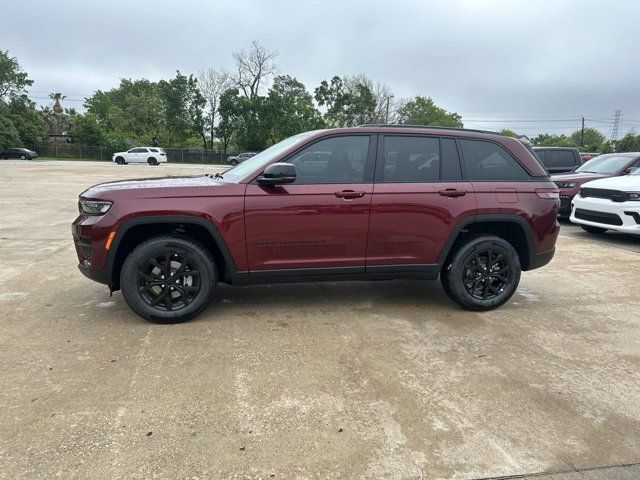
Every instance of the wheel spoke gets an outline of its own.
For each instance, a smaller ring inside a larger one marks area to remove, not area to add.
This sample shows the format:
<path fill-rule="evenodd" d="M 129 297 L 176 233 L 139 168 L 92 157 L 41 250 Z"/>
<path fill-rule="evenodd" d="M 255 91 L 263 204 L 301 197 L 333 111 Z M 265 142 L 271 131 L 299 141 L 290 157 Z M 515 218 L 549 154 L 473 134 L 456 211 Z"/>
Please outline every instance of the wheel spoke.
<path fill-rule="evenodd" d="M 173 300 L 171 295 L 171 291 L 169 290 L 166 295 L 164 300 L 165 306 L 167 309 L 167 310 L 171 311 L 173 308 Z"/>

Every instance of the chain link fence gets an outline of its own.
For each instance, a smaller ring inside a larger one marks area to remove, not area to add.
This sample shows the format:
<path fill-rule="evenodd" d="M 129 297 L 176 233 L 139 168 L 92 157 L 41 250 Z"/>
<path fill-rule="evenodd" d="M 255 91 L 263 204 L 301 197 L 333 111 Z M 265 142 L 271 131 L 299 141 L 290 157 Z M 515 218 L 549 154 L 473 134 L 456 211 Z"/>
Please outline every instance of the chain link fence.
<path fill-rule="evenodd" d="M 108 161 L 112 160 L 113 149 L 102 146 L 89 146 L 70 143 L 41 143 L 34 146 L 35 151 L 37 152 L 39 157 Z M 222 152 L 200 149 L 163 148 L 167 155 L 168 162 L 173 163 L 219 164 L 227 165 L 227 158 L 232 154 L 226 154 Z"/>

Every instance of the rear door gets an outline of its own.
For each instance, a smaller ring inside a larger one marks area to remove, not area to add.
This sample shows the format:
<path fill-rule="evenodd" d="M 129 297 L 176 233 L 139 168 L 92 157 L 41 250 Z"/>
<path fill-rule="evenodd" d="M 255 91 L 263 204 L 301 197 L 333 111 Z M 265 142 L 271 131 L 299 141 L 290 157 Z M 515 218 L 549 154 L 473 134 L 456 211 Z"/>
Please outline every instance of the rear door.
<path fill-rule="evenodd" d="M 282 160 L 296 165 L 297 177 L 295 183 L 278 186 L 263 186 L 254 181 L 247 186 L 245 202 L 245 224 L 248 263 L 251 277 L 269 276 L 308 275 L 323 273 L 364 273 L 366 246 L 375 158 L 375 134 L 349 134 L 322 138 Z"/>
<path fill-rule="evenodd" d="M 378 149 L 367 252 L 367 272 L 385 273 L 400 270 L 416 270 L 428 269 L 435 264 L 454 226 L 461 218 L 475 214 L 476 206 L 472 183 L 463 180 L 460 161 L 455 138 L 420 135 L 389 134 L 380 137 Z"/>

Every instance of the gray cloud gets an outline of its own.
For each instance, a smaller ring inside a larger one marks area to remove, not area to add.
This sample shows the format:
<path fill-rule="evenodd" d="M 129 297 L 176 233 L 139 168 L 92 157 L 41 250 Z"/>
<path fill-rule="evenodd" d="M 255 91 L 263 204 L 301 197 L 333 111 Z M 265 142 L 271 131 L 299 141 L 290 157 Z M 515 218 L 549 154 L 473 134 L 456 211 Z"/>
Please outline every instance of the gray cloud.
<path fill-rule="evenodd" d="M 444 108 L 462 113 L 466 125 L 495 129 L 507 127 L 530 135 L 543 131 L 559 133 L 578 129 L 580 115 L 587 117 L 587 124 L 609 134 L 614 109 L 624 110 L 624 130 L 634 126 L 640 131 L 640 100 L 637 93 L 640 64 L 634 60 L 639 40 L 640 2 L 571 0 L 560 1 L 470 0 L 446 1 L 346 1 L 236 0 L 212 1 L 184 0 L 104 1 L 100 2 L 35 0 L 3 4 L 3 17 L 17 20 L 3 23 L 0 46 L 16 56 L 35 81 L 31 94 L 42 104 L 47 92 L 60 91 L 69 95 L 68 105 L 81 106 L 82 95 L 115 86 L 120 78 L 168 78 L 178 69 L 187 74 L 209 67 L 233 68 L 232 53 L 247 46 L 253 38 L 280 52 L 278 63 L 282 71 L 297 76 L 311 91 L 320 81 L 335 74 L 365 74 L 390 86 L 398 97 L 429 94 Z"/>

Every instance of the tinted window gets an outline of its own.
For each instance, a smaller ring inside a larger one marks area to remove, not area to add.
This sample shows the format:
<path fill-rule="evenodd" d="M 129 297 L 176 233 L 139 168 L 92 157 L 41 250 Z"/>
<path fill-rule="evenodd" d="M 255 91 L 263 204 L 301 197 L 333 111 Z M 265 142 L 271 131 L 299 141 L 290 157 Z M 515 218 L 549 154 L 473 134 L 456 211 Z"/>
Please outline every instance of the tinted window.
<path fill-rule="evenodd" d="M 152 152 L 158 152 L 158 149 L 153 148 L 149 148 L 149 151 Z"/>
<path fill-rule="evenodd" d="M 572 168 L 575 164 L 575 160 L 573 152 L 568 150 L 549 150 L 547 153 L 545 165 L 549 167 L 565 167 Z"/>
<path fill-rule="evenodd" d="M 546 166 L 546 151 L 544 150 L 533 149 L 536 155 L 542 164 Z"/>
<path fill-rule="evenodd" d="M 476 140 L 461 139 L 460 142 L 467 171 L 468 178 L 471 180 L 495 180 L 499 181 L 508 180 L 528 180 L 529 176 L 522 166 L 501 146 L 491 142 Z"/>
<path fill-rule="evenodd" d="M 385 136 L 384 142 L 382 182 L 423 182 L 438 181 L 440 177 L 440 154 L 439 139 L 431 137 L 393 136 Z"/>
<path fill-rule="evenodd" d="M 331 138 L 319 141 L 299 152 L 285 161 L 296 166 L 297 177 L 295 184 L 358 183 L 363 183 L 369 144 L 369 136 L 345 136 Z"/>

